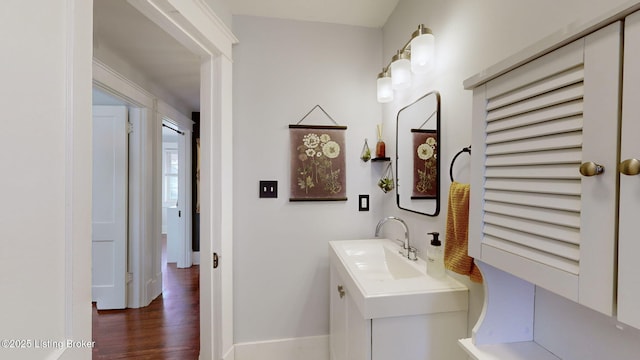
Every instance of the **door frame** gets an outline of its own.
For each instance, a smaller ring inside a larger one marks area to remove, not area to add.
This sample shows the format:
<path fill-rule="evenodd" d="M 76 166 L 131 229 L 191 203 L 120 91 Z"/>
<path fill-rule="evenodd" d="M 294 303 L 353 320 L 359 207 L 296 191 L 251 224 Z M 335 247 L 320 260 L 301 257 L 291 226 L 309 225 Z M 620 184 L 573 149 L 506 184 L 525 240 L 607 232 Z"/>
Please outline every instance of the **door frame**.
<path fill-rule="evenodd" d="M 200 280 L 200 359 L 234 359 L 233 347 L 232 228 L 233 224 L 232 189 L 232 46 L 238 40 L 203 0 L 128 0 L 131 4 L 201 58 L 201 184 L 201 253 Z M 66 90 L 65 113 L 65 154 L 67 167 L 65 171 L 65 299 L 64 332 L 68 339 L 90 339 L 91 329 L 91 262 L 90 225 L 91 203 L 91 124 L 87 119 L 91 117 L 92 40 L 93 28 L 92 17 L 93 5 L 91 1 L 67 0 L 65 30 L 68 46 L 64 49 Z M 51 355 L 54 359 L 82 359 L 91 352 L 88 348 L 76 349 L 64 348 Z M 213 272 L 211 255 L 215 250 L 220 256 L 220 267 Z"/>
<path fill-rule="evenodd" d="M 202 255 L 200 259 L 200 359 L 233 359 L 233 305 L 232 268 L 233 211 L 232 114 L 232 46 L 239 41 L 203 0 L 128 0 L 129 3 L 175 38 L 183 45 L 201 58 L 200 90 L 201 116 L 201 180 L 200 250 Z M 212 255 L 215 251 L 219 255 L 220 265 L 214 272 Z"/>
<path fill-rule="evenodd" d="M 110 68 L 99 60 L 93 58 L 93 85 L 102 91 L 120 99 L 127 104 L 132 115 L 129 120 L 132 125 L 132 132 L 129 136 L 129 192 L 128 199 L 129 205 L 128 232 L 129 236 L 128 253 L 128 272 L 132 274 L 131 279 L 127 284 L 127 308 L 137 308 L 146 306 L 162 292 L 161 248 L 154 239 L 160 239 L 160 230 L 156 228 L 161 225 L 157 217 L 160 213 L 154 209 L 161 204 L 155 195 L 161 187 L 161 178 L 153 173 L 154 163 L 159 155 L 154 151 L 155 135 L 160 129 L 155 117 L 155 97 Z M 151 269 L 152 274 L 145 274 L 143 269 Z"/>
<path fill-rule="evenodd" d="M 180 268 L 186 268 L 191 267 L 193 263 L 192 236 L 192 228 L 193 224 L 192 215 L 192 184 L 191 180 L 192 168 L 192 161 L 193 121 L 177 111 L 169 105 L 159 101 L 157 110 L 159 120 L 161 124 L 166 122 L 171 124 L 181 132 L 178 137 L 179 175 L 179 194 L 178 199 L 179 207 L 184 215 L 184 232 L 182 235 L 182 242 L 180 245 L 176 267 Z M 162 151 L 162 144 L 160 148 Z"/>

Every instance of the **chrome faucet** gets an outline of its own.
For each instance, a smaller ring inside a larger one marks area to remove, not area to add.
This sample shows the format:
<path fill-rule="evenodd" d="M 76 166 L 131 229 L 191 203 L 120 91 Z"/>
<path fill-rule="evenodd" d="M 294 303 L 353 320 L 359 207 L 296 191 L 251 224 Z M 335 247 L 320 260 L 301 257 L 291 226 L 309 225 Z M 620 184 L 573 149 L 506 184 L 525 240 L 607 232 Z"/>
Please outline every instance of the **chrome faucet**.
<path fill-rule="evenodd" d="M 403 256 L 405 256 L 410 260 L 417 261 L 417 250 L 410 246 L 410 240 L 408 227 L 404 220 L 394 216 L 390 216 L 384 218 L 378 222 L 375 232 L 375 237 L 378 237 L 382 227 L 387 221 L 392 220 L 399 222 L 403 226 L 405 233 L 405 238 L 402 249 L 400 252 Z"/>

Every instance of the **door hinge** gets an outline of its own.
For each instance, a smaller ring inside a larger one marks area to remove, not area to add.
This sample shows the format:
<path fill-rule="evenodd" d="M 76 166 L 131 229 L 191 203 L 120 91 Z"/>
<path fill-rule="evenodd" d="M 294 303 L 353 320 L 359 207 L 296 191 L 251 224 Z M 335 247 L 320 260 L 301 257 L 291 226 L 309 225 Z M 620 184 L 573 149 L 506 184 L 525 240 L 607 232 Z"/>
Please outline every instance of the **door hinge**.
<path fill-rule="evenodd" d="M 214 252 L 213 255 L 213 269 L 214 269 L 218 268 L 219 262 L 219 258 L 218 254 Z"/>
<path fill-rule="evenodd" d="M 133 273 L 127 272 L 126 275 L 126 283 L 129 283 L 133 281 Z"/>
<path fill-rule="evenodd" d="M 130 134 L 134 131 L 133 130 L 134 127 L 132 123 L 128 122 L 127 125 L 127 133 Z"/>

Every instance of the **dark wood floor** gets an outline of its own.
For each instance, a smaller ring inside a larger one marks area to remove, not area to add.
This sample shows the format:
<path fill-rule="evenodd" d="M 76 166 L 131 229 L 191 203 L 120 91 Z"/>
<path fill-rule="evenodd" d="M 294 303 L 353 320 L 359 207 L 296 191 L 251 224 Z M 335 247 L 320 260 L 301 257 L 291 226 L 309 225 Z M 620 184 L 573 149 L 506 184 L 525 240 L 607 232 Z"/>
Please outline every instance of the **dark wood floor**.
<path fill-rule="evenodd" d="M 95 345 L 93 352 L 93 360 L 119 359 L 156 360 L 198 360 L 199 344 L 199 266 L 194 266 L 187 269 L 177 269 L 175 264 L 167 264 L 163 270 L 164 276 L 163 293 L 147 307 L 138 309 L 99 311 L 93 306 L 93 338 Z"/>

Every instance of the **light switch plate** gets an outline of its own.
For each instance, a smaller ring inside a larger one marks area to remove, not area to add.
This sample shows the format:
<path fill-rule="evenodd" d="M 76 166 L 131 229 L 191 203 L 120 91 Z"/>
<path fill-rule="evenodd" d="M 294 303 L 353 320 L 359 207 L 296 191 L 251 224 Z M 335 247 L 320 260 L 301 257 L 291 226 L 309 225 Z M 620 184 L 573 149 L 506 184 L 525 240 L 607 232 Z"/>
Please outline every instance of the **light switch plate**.
<path fill-rule="evenodd" d="M 369 195 L 359 195 L 359 211 L 369 211 Z"/>
<path fill-rule="evenodd" d="M 277 198 L 278 188 L 278 184 L 276 180 L 261 180 L 260 182 L 259 195 L 260 198 Z"/>

